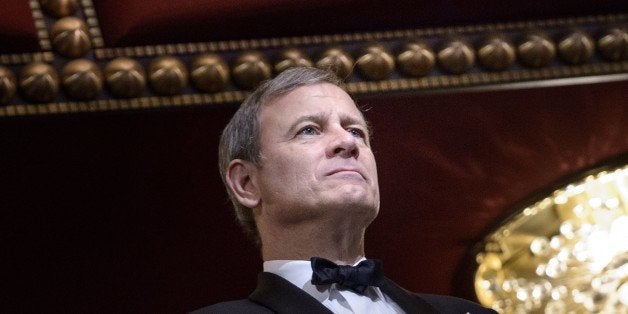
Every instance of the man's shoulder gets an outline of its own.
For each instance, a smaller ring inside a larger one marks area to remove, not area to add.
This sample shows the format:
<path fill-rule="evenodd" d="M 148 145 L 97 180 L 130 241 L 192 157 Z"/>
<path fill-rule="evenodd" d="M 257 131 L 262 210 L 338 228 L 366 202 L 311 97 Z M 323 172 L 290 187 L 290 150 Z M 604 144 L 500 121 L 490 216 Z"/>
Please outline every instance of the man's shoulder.
<path fill-rule="evenodd" d="M 253 302 L 248 299 L 244 299 L 240 300 L 237 300 L 218 303 L 216 304 L 198 309 L 189 313 L 192 314 L 219 313 L 232 313 L 236 314 L 241 313 L 272 313 L 274 312 L 265 307 Z"/>
<path fill-rule="evenodd" d="M 420 298 L 427 302 L 435 308 L 440 312 L 445 313 L 468 313 L 472 314 L 481 313 L 495 313 L 495 311 L 491 309 L 486 308 L 474 302 L 464 299 L 456 297 L 444 295 L 427 294 L 419 293 L 414 294 Z"/>
<path fill-rule="evenodd" d="M 474 314 L 497 314 L 494 310 L 488 309 L 477 303 L 464 299 L 452 296 L 421 293 L 417 293 L 407 290 L 386 277 L 381 290 L 401 306 L 405 304 L 407 308 L 412 308 L 418 306 L 417 310 L 410 312 L 453 314 L 465 313 Z"/>

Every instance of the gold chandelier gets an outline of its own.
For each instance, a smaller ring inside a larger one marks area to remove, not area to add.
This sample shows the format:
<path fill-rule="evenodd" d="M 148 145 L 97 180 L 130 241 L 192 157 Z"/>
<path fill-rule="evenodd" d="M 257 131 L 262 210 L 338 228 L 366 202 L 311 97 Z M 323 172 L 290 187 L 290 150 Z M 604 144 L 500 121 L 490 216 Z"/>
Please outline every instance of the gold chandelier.
<path fill-rule="evenodd" d="M 484 305 L 503 313 L 628 313 L 628 165 L 594 173 L 554 191 L 548 196 L 521 210 L 481 242 L 479 251 L 475 256 L 477 264 L 474 285 L 478 300 Z"/>

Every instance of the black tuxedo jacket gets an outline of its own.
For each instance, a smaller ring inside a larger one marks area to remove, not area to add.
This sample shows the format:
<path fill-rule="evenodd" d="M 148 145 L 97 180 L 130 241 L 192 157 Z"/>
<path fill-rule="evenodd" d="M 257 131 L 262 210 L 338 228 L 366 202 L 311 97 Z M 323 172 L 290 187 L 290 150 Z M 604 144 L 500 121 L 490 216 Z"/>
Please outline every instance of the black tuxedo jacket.
<path fill-rule="evenodd" d="M 302 290 L 283 278 L 272 273 L 263 272 L 258 275 L 258 285 L 248 299 L 220 303 L 194 311 L 193 314 L 210 313 L 320 313 L 332 314 L 332 312 L 318 301 Z M 496 313 L 493 311 L 485 308 L 475 303 L 459 298 L 426 294 L 414 294 L 400 287 L 386 277 L 380 288 L 383 292 L 392 299 L 407 313 L 457 313 L 463 314 Z"/>

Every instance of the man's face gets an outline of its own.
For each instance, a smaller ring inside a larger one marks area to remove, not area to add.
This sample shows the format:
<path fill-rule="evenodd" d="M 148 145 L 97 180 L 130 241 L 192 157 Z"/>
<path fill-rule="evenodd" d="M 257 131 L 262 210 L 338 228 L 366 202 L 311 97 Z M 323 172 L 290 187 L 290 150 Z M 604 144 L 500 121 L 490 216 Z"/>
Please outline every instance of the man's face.
<path fill-rule="evenodd" d="M 328 219 L 336 219 L 354 215 L 353 219 L 368 225 L 377 214 L 379 207 L 379 194 L 377 173 L 375 160 L 370 147 L 368 129 L 363 116 L 349 96 L 340 88 L 331 84 L 324 83 L 315 85 L 301 87 L 264 105 L 260 113 L 260 129 L 261 162 L 257 172 L 257 184 L 260 191 L 262 211 L 285 223 L 291 223 L 319 218 Z"/>

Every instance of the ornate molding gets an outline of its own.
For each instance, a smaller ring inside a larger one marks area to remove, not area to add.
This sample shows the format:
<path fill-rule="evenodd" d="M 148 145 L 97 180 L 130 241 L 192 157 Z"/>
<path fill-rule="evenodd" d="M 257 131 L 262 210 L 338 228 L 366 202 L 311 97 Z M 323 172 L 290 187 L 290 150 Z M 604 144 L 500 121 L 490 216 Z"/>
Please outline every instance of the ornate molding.
<path fill-rule="evenodd" d="M 357 33 L 126 47 L 106 48 L 91 0 L 31 0 L 30 4 L 40 40 L 41 52 L 0 56 L 0 116 L 43 115 L 47 114 L 223 104 L 241 101 L 250 89 L 260 82 L 292 66 L 305 65 L 332 69 L 347 81 L 347 90 L 355 94 L 398 92 L 431 92 L 456 89 L 479 88 L 483 89 L 510 88 L 518 84 L 537 85 L 568 84 L 584 80 L 608 81 L 628 79 L 628 14 L 621 14 L 494 24 Z M 37 96 L 37 88 L 45 88 L 45 95 Z M 43 74 L 32 69 L 42 69 Z"/>

